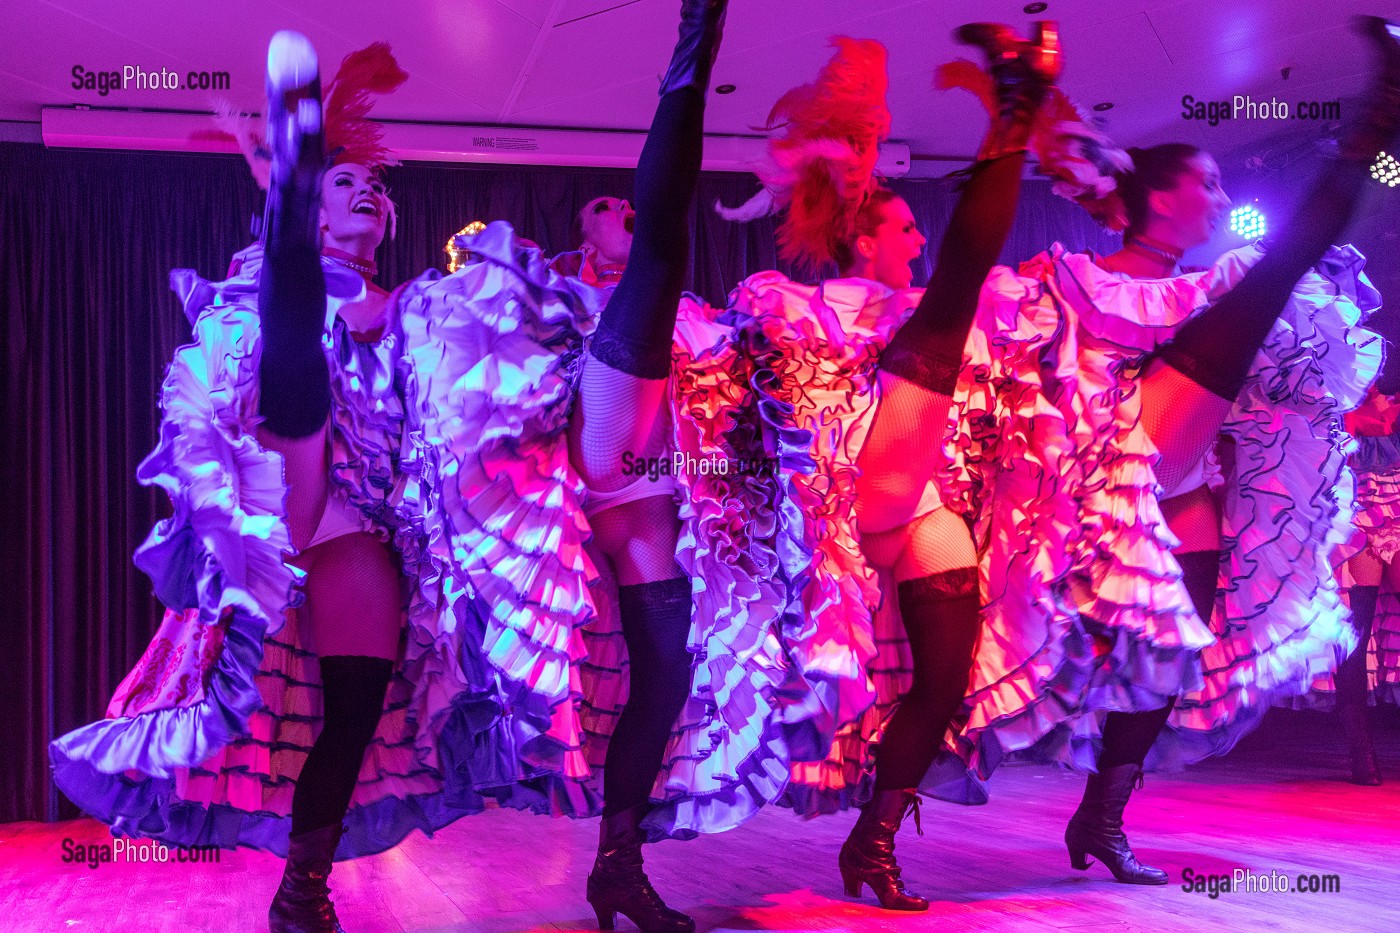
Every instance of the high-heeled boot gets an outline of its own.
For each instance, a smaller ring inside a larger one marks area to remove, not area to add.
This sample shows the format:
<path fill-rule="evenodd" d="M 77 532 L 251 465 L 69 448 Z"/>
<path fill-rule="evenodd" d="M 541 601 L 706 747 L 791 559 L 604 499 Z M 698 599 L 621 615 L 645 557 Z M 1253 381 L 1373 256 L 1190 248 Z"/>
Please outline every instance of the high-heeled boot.
<path fill-rule="evenodd" d="M 641 821 L 648 809 L 645 804 L 601 818 L 599 851 L 587 881 L 587 899 L 593 908 L 601 930 L 614 930 L 616 914 L 620 913 L 632 921 L 644 933 L 693 933 L 696 924 L 692 918 L 667 906 L 652 886 L 643 869 Z"/>
<path fill-rule="evenodd" d="M 320 180 L 325 168 L 320 81 L 315 50 L 305 36 L 289 29 L 275 34 L 269 45 L 266 80 L 267 113 L 267 141 L 273 155 L 264 229 L 269 239 L 292 240 L 296 245 L 319 250 L 319 212 Z M 269 243 L 270 248 L 279 248 L 284 243 Z"/>
<path fill-rule="evenodd" d="M 339 823 L 291 837 L 283 878 L 269 910 L 268 920 L 270 933 L 344 933 L 329 897 L 328 876 L 331 870 L 334 853 L 342 833 L 342 827 Z"/>
<path fill-rule="evenodd" d="M 664 95 L 683 88 L 695 88 L 703 97 L 708 91 L 713 65 L 720 47 L 729 0 L 683 0 L 678 40 L 670 65 L 661 85 L 660 94 Z"/>
<path fill-rule="evenodd" d="M 1123 831 L 1123 814 L 1135 784 L 1141 786 L 1142 770 L 1141 765 L 1130 763 L 1107 768 L 1089 776 L 1082 801 L 1066 828 L 1065 839 L 1073 868 L 1086 871 L 1091 863 L 1087 856 L 1093 855 L 1109 868 L 1118 881 L 1131 884 L 1162 885 L 1169 881 L 1165 871 L 1141 864 L 1134 855 Z"/>
<path fill-rule="evenodd" d="M 1339 138 L 1339 155 L 1344 160 L 1370 164 L 1380 152 L 1393 147 L 1400 132 L 1400 27 L 1376 16 L 1358 16 L 1354 21 L 1354 29 L 1369 41 L 1377 58 L 1377 68 L 1372 85 L 1363 100 L 1360 119 Z"/>
<path fill-rule="evenodd" d="M 1032 39 L 1024 40 L 1005 24 L 979 23 L 961 26 L 955 33 L 956 41 L 981 48 L 987 56 L 997 98 L 998 112 L 977 156 L 980 162 L 1027 150 L 1033 127 L 1035 115 L 1049 88 L 1058 78 L 1062 69 L 1058 24 L 1050 21 L 1035 22 Z"/>
<path fill-rule="evenodd" d="M 914 789 L 876 790 L 874 797 L 861 810 L 861 814 L 840 852 L 838 864 L 847 895 L 855 897 L 860 896 L 862 885 L 869 885 L 884 909 L 907 911 L 925 911 L 929 905 L 927 900 L 907 892 L 900 876 L 901 871 L 894 857 L 895 838 L 905 814 L 912 809 L 917 830 L 923 835 L 919 824 L 918 795 Z"/>

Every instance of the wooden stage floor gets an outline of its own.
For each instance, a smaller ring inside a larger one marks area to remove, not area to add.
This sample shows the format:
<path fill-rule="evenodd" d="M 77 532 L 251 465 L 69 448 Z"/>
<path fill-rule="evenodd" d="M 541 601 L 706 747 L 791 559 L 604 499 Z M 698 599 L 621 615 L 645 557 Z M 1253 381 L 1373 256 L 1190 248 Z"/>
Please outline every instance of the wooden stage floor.
<path fill-rule="evenodd" d="M 1400 725 L 1392 714 L 1379 733 L 1388 783 L 1381 788 L 1359 788 L 1341 780 L 1339 731 L 1333 718 L 1321 714 L 1274 711 L 1265 726 L 1229 756 L 1176 775 L 1151 776 L 1128 810 L 1127 828 L 1141 858 L 1170 872 L 1171 884 L 1153 889 L 1116 884 L 1099 865 L 1084 873 L 1072 870 L 1059 837 L 1082 788 L 1082 777 L 1041 766 L 1009 766 L 994 778 L 990 804 L 970 809 L 927 801 L 922 839 L 909 822 L 898 843 L 909 887 L 935 901 L 927 914 L 896 914 L 842 895 L 835 855 L 854 818 L 850 813 L 803 823 L 784 811 L 767 812 L 731 834 L 647 847 L 650 876 L 671 905 L 693 912 L 701 931 L 1074 931 L 1400 931 Z M 391 852 L 336 867 L 332 879 L 338 911 L 350 933 L 471 931 L 475 933 L 586 931 L 597 929 L 583 894 L 598 825 L 494 811 L 458 822 L 431 840 L 416 835 Z M 281 861 L 253 850 L 225 852 L 217 866 L 101 864 L 96 870 L 63 862 L 64 838 L 83 843 L 110 841 L 104 826 L 86 821 L 0 825 L 0 931 L 262 931 Z M 1337 875 L 1341 891 L 1326 893 L 1200 893 L 1183 890 L 1185 874 L 1228 875 L 1238 867 L 1258 874 Z M 619 917 L 620 930 L 636 929 Z"/>

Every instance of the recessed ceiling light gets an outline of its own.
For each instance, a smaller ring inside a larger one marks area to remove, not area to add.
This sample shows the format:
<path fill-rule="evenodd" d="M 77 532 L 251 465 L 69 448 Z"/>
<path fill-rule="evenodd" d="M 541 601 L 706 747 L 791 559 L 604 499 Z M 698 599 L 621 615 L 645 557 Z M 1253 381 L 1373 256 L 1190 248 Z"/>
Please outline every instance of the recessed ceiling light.
<path fill-rule="evenodd" d="M 732 84 L 723 84 L 716 87 L 715 90 L 717 94 L 729 94 L 734 93 L 737 89 L 736 85 Z"/>
<path fill-rule="evenodd" d="M 1048 8 L 1048 3 L 1042 2 L 1035 2 L 1027 4 L 1024 8 L 1024 13 L 1032 15 L 1042 13 Z"/>
<path fill-rule="evenodd" d="M 1094 105 L 1092 109 L 1098 112 L 1105 112 L 1114 108 L 1114 103 L 1110 102 L 1101 102 Z"/>

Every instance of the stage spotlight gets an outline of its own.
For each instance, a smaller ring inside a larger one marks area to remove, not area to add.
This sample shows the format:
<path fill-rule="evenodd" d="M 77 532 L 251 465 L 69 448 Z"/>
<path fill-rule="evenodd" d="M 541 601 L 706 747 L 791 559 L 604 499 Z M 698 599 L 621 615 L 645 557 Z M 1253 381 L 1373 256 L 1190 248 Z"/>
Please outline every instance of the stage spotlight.
<path fill-rule="evenodd" d="M 487 225 L 481 221 L 477 220 L 472 222 L 450 237 L 445 246 L 444 251 L 448 259 L 448 273 L 454 273 L 466 263 L 472 255 L 470 250 L 466 245 L 469 240 L 486 229 Z"/>
<path fill-rule="evenodd" d="M 1390 187 L 1400 186 L 1400 164 L 1395 157 L 1385 152 L 1381 152 L 1371 167 L 1371 177 L 1378 182 Z"/>
<path fill-rule="evenodd" d="M 1230 229 L 1242 238 L 1249 240 L 1254 240 L 1264 236 L 1267 231 L 1266 217 L 1253 205 L 1242 205 L 1231 212 L 1229 220 Z"/>

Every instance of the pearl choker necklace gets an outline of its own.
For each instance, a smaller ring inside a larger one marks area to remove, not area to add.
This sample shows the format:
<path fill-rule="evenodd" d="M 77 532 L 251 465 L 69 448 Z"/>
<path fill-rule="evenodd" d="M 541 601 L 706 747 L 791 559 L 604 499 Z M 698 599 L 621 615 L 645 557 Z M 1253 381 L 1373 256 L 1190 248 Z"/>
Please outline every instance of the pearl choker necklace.
<path fill-rule="evenodd" d="M 1140 252 L 1144 252 L 1165 261 L 1174 268 L 1180 261 L 1183 255 L 1152 244 L 1136 237 L 1127 241 L 1125 247 L 1129 249 L 1135 249 Z"/>
<path fill-rule="evenodd" d="M 362 260 L 338 250 L 333 251 L 328 249 L 322 253 L 332 261 L 358 272 L 363 276 L 371 279 L 377 275 L 377 265 L 372 261 Z"/>

